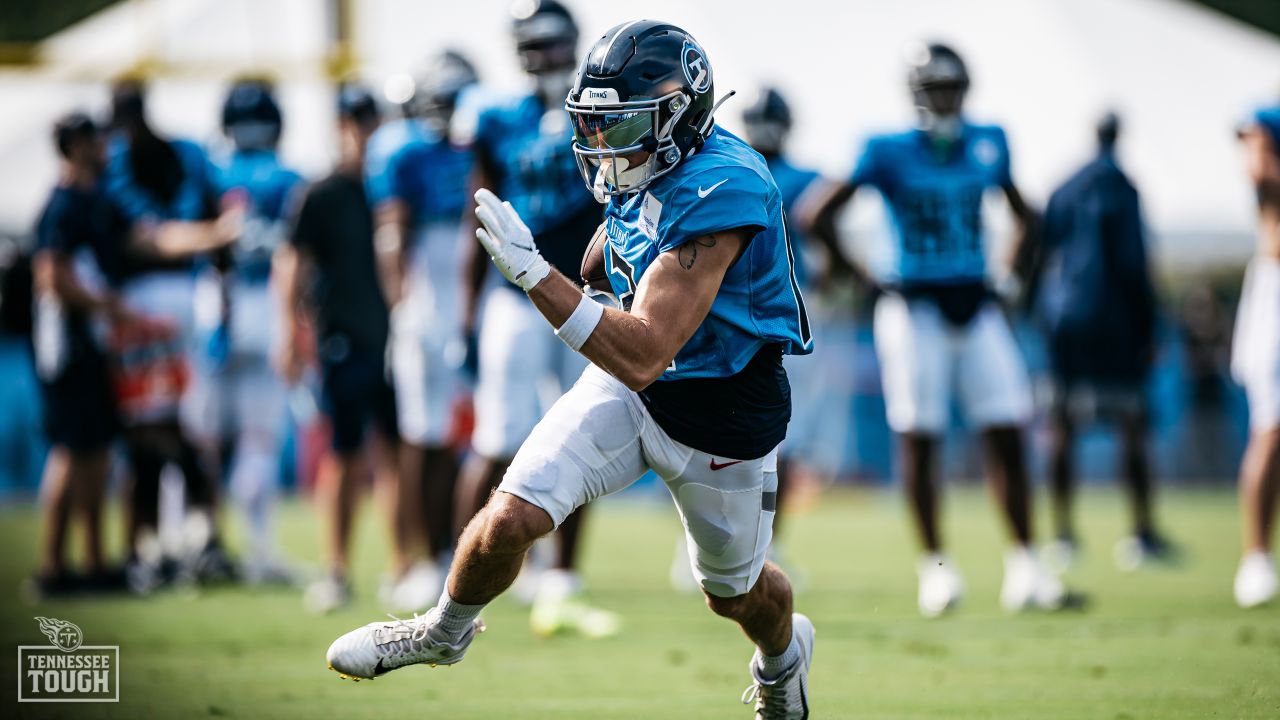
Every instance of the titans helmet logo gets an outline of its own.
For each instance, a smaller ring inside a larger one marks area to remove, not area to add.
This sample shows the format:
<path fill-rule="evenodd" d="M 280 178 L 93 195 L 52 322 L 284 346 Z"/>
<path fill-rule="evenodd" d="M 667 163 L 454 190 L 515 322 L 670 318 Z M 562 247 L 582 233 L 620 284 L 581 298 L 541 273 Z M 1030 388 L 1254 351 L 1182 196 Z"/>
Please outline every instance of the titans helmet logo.
<path fill-rule="evenodd" d="M 710 89 L 712 82 L 711 68 L 701 47 L 690 39 L 685 41 L 682 53 L 682 64 L 687 83 L 696 93 L 703 93 Z"/>

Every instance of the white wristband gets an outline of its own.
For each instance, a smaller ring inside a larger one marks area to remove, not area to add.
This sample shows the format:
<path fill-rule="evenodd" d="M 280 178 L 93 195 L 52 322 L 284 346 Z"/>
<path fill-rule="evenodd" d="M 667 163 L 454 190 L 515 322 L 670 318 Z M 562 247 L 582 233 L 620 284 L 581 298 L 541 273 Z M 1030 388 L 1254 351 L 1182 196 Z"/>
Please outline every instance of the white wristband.
<path fill-rule="evenodd" d="M 588 297 L 584 293 L 574 311 L 561 327 L 556 330 L 557 336 L 567 345 L 576 352 L 580 350 L 601 320 L 605 310 L 604 306 Z"/>

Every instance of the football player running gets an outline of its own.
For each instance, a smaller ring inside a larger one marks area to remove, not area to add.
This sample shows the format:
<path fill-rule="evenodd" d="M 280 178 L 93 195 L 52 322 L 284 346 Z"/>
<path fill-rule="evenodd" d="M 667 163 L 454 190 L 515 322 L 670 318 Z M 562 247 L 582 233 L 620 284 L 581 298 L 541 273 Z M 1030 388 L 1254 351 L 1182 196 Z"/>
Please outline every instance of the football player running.
<path fill-rule="evenodd" d="M 644 19 L 614 27 L 592 46 L 566 103 L 573 119 L 573 147 L 583 177 L 606 206 L 602 255 L 610 287 L 622 307 L 605 309 L 548 264 L 515 208 L 484 188 L 477 192 L 478 238 L 502 274 L 523 289 L 563 342 L 593 362 L 576 384 L 553 406 L 518 452 L 497 493 L 465 530 L 440 604 L 419 619 L 369 624 L 335 640 L 328 652 L 329 665 L 345 675 L 368 678 L 414 663 L 451 664 L 461 660 L 480 627 L 481 610 L 513 582 L 527 549 L 581 505 L 622 489 L 651 469 L 664 479 L 683 519 L 695 574 L 713 611 L 738 623 L 757 648 L 749 667 L 753 680 L 743 702 L 755 702 L 757 718 L 809 718 L 808 673 L 813 651 L 814 627 L 804 615 L 792 613 L 792 594 L 786 575 L 766 559 L 776 502 L 776 449 L 785 434 L 791 404 L 782 355 L 810 352 L 808 319 L 795 277 L 780 195 L 761 156 L 715 124 L 712 68 L 697 41 L 676 26 Z"/>
<path fill-rule="evenodd" d="M 232 85 L 222 109 L 222 127 L 233 149 L 217 166 L 218 190 L 244 204 L 246 216 L 242 233 L 233 245 L 215 255 L 216 270 L 208 267 L 197 281 L 194 306 L 195 333 L 202 345 L 191 405 L 195 416 L 191 423 L 206 444 L 220 452 L 226 447 L 231 496 L 245 518 L 249 543 L 241 571 L 248 583 L 290 582 L 292 573 L 279 556 L 272 528 L 286 418 L 286 387 L 271 364 L 279 333 L 274 310 L 277 305 L 269 282 L 272 256 L 286 235 L 286 217 L 292 210 L 303 178 L 282 164 L 276 154 L 284 121 L 271 84 L 260 80 L 243 80 Z"/>
<path fill-rule="evenodd" d="M 474 67 L 462 55 L 448 50 L 429 60 L 416 82 L 412 95 L 402 104 L 405 118 L 383 124 L 370 139 L 365 166 L 369 198 L 375 209 L 375 240 L 381 284 L 391 310 L 390 364 L 395 385 L 399 428 L 403 439 L 397 525 L 405 548 L 421 547 L 425 556 L 397 558 L 396 579 L 383 601 L 398 612 L 426 609 L 438 597 L 453 542 L 453 490 L 457 477 L 457 458 L 450 444 L 455 406 L 465 392 L 460 363 L 450 356 L 450 349 L 460 345 L 463 265 L 459 242 L 459 219 L 469 203 L 468 183 L 472 167 L 471 151 L 449 142 L 449 126 L 460 95 L 478 80 Z"/>
<path fill-rule="evenodd" d="M 919 126 L 905 132 L 870 137 L 850 179 L 825 199 L 815 220 L 816 228 L 829 233 L 835 215 L 863 185 L 875 188 L 884 196 L 896 233 L 896 266 L 875 309 L 874 336 L 881 369 L 889 425 L 902 436 L 904 483 L 925 552 L 919 563 L 919 610 L 926 616 L 936 616 L 955 606 L 964 592 L 961 577 L 943 550 L 938 528 L 934 465 L 939 439 L 947 428 L 951 397 L 957 396 L 969 421 L 980 428 L 993 490 L 1012 532 L 1014 544 L 1006 556 L 1001 602 L 1007 610 L 1061 607 L 1067 594 L 1058 579 L 1042 569 L 1032 549 L 1031 498 L 1024 457 L 1022 427 L 1032 412 L 1029 380 L 1013 336 L 988 285 L 980 207 L 986 190 L 997 187 L 1005 194 L 1020 231 L 1018 248 L 1026 248 L 1035 217 L 1012 182 L 1006 137 L 1001 127 L 968 123 L 961 112 L 970 77 L 960 56 L 944 44 L 919 45 L 909 57 L 909 86 L 918 114 Z"/>
<path fill-rule="evenodd" d="M 1235 328 L 1232 353 L 1232 373 L 1244 385 L 1249 406 L 1251 434 L 1240 468 L 1241 509 L 1244 527 L 1244 555 L 1235 578 L 1234 592 L 1237 603 L 1246 608 L 1261 605 L 1275 599 L 1280 588 L 1271 547 L 1277 498 L 1280 494 L 1280 314 L 1276 314 L 1280 303 L 1280 105 L 1259 109 L 1239 133 L 1246 152 L 1248 174 L 1255 187 L 1259 205 L 1259 231 L 1257 251 L 1247 270 Z"/>
<path fill-rule="evenodd" d="M 601 209 L 582 185 L 569 143 L 569 116 L 562 105 L 574 79 L 578 29 L 568 9 L 553 0 L 520 0 L 512 9 L 512 30 L 519 60 L 535 87 L 527 94 L 481 108 L 473 118 L 459 119 L 459 133 L 470 130 L 475 159 L 474 186 L 493 188 L 515 207 L 550 263 L 570 277 L 576 277 L 588 241 L 601 220 Z M 464 468 L 458 488 L 457 521 L 459 531 L 485 503 L 502 478 L 516 452 L 545 411 L 578 376 L 587 363 L 548 335 L 536 310 L 519 288 L 489 273 L 489 259 L 470 238 L 475 216 L 467 211 L 467 246 L 472 253 L 464 305 L 464 333 L 478 340 L 478 374 L 475 395 L 476 425 L 471 442 L 475 453 Z M 567 519 L 556 531 L 556 555 L 551 569 L 533 578 L 531 627 L 539 636 L 571 631 L 597 638 L 615 633 L 620 623 L 615 614 L 592 607 L 581 600 L 581 583 L 575 571 L 578 543 L 586 513 L 580 512 Z"/>

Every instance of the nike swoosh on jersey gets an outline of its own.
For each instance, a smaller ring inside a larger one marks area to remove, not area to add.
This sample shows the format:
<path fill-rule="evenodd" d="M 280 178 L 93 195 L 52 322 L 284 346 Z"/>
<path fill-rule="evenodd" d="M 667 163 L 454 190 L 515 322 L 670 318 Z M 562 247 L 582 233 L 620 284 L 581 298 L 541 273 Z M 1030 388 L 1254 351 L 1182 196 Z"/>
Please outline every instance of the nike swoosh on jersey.
<path fill-rule="evenodd" d="M 741 460 L 737 460 L 724 463 L 717 463 L 714 459 L 710 459 L 710 468 L 712 471 L 716 471 L 744 462 Z"/>
<path fill-rule="evenodd" d="M 727 178 L 718 182 L 704 191 L 700 185 L 697 192 L 700 199 L 705 198 L 720 186 L 726 182 L 727 182 Z"/>

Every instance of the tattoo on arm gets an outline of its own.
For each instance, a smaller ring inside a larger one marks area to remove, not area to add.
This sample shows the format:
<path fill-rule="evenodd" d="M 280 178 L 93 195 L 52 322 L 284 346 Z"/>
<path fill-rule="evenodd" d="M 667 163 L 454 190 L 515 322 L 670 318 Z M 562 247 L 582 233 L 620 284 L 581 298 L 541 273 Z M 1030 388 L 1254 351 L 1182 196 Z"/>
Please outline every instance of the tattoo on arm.
<path fill-rule="evenodd" d="M 699 247 L 711 248 L 716 246 L 718 241 L 716 234 L 711 234 L 695 238 L 692 242 L 686 243 L 679 248 L 678 253 L 678 259 L 680 266 L 687 270 L 691 270 L 696 262 Z"/>

